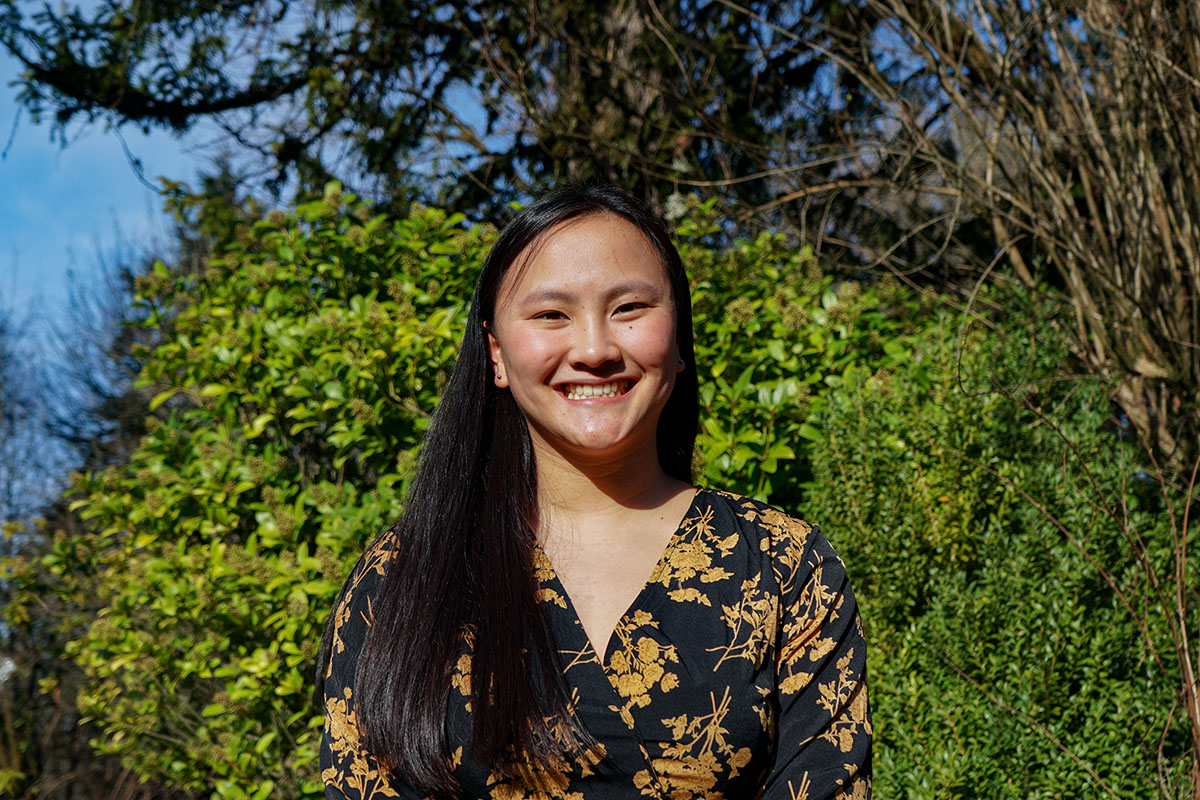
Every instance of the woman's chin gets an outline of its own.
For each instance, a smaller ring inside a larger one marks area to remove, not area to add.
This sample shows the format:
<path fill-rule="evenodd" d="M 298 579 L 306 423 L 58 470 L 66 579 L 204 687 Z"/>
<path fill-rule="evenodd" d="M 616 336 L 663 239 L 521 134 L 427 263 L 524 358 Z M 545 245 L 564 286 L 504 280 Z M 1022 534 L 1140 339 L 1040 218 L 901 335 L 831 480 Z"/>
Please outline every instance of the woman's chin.
<path fill-rule="evenodd" d="M 592 466 L 617 465 L 639 461 L 645 459 L 657 460 L 656 443 L 653 437 L 646 441 L 637 441 L 634 437 L 597 432 L 563 439 L 534 436 L 539 450 L 551 450 L 558 456 L 572 463 L 582 466 Z"/>

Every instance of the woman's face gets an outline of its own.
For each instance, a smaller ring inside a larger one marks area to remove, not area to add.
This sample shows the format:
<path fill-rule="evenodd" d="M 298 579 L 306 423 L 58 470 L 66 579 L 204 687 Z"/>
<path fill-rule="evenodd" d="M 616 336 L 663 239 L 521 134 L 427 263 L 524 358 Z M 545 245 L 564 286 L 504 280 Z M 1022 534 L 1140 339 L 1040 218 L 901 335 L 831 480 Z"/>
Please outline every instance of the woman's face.
<path fill-rule="evenodd" d="M 508 388 L 526 416 L 536 448 L 549 447 L 573 461 L 596 462 L 621 460 L 633 456 L 656 457 L 656 432 L 659 416 L 672 391 L 677 373 L 683 369 L 676 342 L 676 320 L 670 283 L 654 246 L 637 227 L 617 215 L 595 214 L 561 223 L 536 244 L 533 256 L 522 268 L 523 253 L 501 283 L 488 336 L 497 387 Z"/>

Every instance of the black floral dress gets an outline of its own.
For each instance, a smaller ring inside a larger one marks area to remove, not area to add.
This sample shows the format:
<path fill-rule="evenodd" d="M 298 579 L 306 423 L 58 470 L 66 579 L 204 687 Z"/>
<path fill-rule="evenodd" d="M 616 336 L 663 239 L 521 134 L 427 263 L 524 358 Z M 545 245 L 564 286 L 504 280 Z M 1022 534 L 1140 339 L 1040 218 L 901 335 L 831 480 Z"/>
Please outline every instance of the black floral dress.
<path fill-rule="evenodd" d="M 755 501 L 725 493 L 701 489 L 643 589 L 616 626 L 603 659 L 592 648 L 567 595 L 542 551 L 536 551 L 540 596 L 551 619 L 567 683 L 578 716 L 600 747 L 520 778 L 469 759 L 470 640 L 454 671 L 448 722 L 452 743 L 452 764 L 463 798 L 498 800 L 610 800 L 645 797 L 666 800 L 765 798 L 772 800 L 869 797 L 871 784 L 871 730 L 865 670 L 865 645 L 855 602 L 840 559 L 815 527 Z M 326 717 L 320 757 L 327 798 L 392 798 L 423 799 L 399 777 L 383 772 L 361 743 L 352 692 L 355 663 L 371 618 L 372 597 L 394 548 L 386 535 L 373 543 L 352 575 L 335 614 L 331 662 L 325 685 Z"/>

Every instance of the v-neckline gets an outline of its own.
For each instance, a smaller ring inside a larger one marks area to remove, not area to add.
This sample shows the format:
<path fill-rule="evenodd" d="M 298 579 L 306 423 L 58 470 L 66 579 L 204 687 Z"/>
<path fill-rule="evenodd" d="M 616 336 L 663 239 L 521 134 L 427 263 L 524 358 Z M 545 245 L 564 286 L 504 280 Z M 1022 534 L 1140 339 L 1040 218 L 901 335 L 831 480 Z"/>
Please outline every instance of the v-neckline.
<path fill-rule="evenodd" d="M 657 578 L 666 568 L 669 557 L 684 534 L 687 522 L 692 516 L 705 489 L 697 486 L 690 501 L 645 581 L 609 632 L 603 654 L 597 650 L 582 622 L 574 602 L 540 542 L 535 539 L 534 544 L 536 556 L 549 576 L 541 582 L 552 582 L 554 588 L 565 601 L 565 611 L 571 615 L 573 624 L 579 631 L 588 648 L 594 653 L 601 668 L 607 670 L 609 652 L 618 629 L 638 610 L 645 605 L 643 601 L 657 583 Z"/>

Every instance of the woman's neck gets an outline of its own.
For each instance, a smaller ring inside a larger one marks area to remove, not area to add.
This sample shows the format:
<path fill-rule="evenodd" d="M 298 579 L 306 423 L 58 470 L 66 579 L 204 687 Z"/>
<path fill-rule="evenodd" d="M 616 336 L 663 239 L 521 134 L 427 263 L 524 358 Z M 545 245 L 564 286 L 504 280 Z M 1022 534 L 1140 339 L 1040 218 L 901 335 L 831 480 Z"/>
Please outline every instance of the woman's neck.
<path fill-rule="evenodd" d="M 624 458 L 598 463 L 581 463 L 549 448 L 536 447 L 539 510 L 543 519 L 578 520 L 585 517 L 608 516 L 659 508 L 690 487 L 685 483 L 667 474 L 662 468 L 655 451 L 635 453 Z"/>

